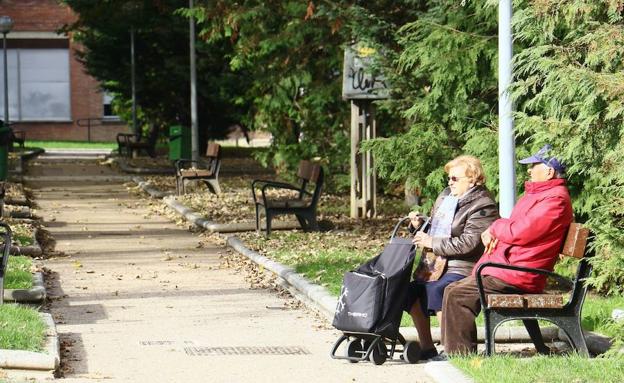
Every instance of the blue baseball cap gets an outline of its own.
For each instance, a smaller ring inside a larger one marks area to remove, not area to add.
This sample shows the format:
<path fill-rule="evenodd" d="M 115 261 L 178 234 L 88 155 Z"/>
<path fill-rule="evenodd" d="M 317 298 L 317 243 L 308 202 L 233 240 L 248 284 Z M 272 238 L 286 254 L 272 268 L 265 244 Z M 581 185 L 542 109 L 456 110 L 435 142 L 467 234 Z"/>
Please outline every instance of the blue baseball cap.
<path fill-rule="evenodd" d="M 519 163 L 524 164 L 542 163 L 552 168 L 560 174 L 564 174 L 566 169 L 562 162 L 554 156 L 550 156 L 549 153 L 552 148 L 552 146 L 546 143 L 539 151 L 533 155 L 529 157 L 519 160 Z"/>

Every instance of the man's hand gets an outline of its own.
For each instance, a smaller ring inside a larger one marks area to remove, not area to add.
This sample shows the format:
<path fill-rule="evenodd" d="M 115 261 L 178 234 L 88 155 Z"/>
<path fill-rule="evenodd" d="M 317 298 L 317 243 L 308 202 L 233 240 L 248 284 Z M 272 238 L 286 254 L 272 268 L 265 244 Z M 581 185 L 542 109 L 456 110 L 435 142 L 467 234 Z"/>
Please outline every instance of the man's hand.
<path fill-rule="evenodd" d="M 432 241 L 433 237 L 423 232 L 417 232 L 414 237 L 413 241 L 412 242 L 417 246 L 423 248 L 432 248 Z"/>
<path fill-rule="evenodd" d="M 423 219 L 419 212 L 413 211 L 408 214 L 409 219 L 410 217 L 410 222 L 411 226 L 415 229 L 418 229 L 422 224 L 424 220 Z"/>
<path fill-rule="evenodd" d="M 485 247 L 485 254 L 489 254 L 496 246 L 499 240 L 494 237 L 493 236 L 488 227 L 481 235 L 481 240 Z"/>

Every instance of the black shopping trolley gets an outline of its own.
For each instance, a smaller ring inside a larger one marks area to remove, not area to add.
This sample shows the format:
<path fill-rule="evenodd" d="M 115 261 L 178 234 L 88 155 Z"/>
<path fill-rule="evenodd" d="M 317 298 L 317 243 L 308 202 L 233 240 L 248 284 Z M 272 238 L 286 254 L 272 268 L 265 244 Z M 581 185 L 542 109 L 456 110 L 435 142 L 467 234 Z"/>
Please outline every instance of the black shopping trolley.
<path fill-rule="evenodd" d="M 419 361 L 421 350 L 418 342 L 407 341 L 399 332 L 401 319 L 415 256 L 414 246 L 410 238 L 401 238 L 396 236 L 397 230 L 410 219 L 406 217 L 400 220 L 394 228 L 389 242 L 380 254 L 363 264 L 356 270 L 348 272 L 344 275 L 343 284 L 336 308 L 333 325 L 336 329 L 343 331 L 343 335 L 335 342 L 330 355 L 335 359 L 346 359 L 354 363 L 368 360 L 377 365 L 383 364 L 388 358 L 393 359 L 395 352 L 401 352 L 402 359 L 410 364 Z M 337 350 L 343 342 L 347 342 L 344 355 L 336 355 Z M 401 345 L 403 349 L 397 349 L 397 342 Z"/>

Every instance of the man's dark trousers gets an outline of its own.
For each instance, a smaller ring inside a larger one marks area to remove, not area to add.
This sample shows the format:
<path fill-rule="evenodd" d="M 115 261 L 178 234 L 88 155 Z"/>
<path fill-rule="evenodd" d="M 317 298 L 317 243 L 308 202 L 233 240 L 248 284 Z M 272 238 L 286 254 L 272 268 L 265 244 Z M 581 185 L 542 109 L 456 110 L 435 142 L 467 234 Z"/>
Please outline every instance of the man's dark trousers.
<path fill-rule="evenodd" d="M 451 284 L 445 289 L 442 308 L 443 316 L 441 327 L 442 336 L 445 352 L 449 354 L 460 354 L 477 353 L 477 332 L 475 320 L 481 310 L 478 287 L 474 276 L 470 276 Z M 506 294 L 514 294 L 523 293 L 519 289 L 502 281 L 497 278 L 483 275 L 482 280 L 486 295 L 499 293 Z"/>

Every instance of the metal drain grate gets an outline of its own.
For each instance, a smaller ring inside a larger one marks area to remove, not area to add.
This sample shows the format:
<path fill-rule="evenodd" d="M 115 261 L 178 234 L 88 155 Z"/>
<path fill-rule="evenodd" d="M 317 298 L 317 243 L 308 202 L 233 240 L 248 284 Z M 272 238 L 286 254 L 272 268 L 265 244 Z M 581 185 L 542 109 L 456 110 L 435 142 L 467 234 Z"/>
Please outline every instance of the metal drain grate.
<path fill-rule="evenodd" d="M 183 341 L 161 340 L 156 340 L 154 341 L 139 341 L 140 346 L 166 346 L 175 345 L 179 343 L 182 343 L 186 345 L 191 345 L 195 343 L 192 341 Z"/>
<path fill-rule="evenodd" d="M 299 346 L 287 347 L 278 346 L 272 347 L 249 347 L 240 346 L 236 347 L 185 347 L 184 350 L 187 355 L 196 356 L 206 356 L 229 355 L 306 355 L 311 353 L 304 348 Z"/>

